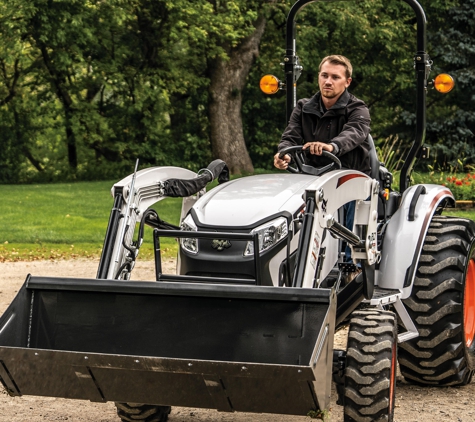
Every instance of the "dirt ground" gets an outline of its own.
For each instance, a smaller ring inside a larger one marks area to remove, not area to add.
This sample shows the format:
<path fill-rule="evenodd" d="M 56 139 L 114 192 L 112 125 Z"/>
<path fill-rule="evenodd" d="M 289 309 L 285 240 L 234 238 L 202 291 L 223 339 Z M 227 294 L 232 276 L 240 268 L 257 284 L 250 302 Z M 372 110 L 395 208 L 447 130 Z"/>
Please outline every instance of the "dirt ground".
<path fill-rule="evenodd" d="M 475 422 L 475 382 L 462 388 L 424 388 L 407 383 L 399 375 L 397 385 L 397 398 L 395 416 L 396 422 L 437 422 L 441 421 L 460 422 Z M 83 401 L 30 396 L 20 397 L 10 397 L 0 386 L 0 422 L 88 421 L 93 422 L 118 422 L 118 418 L 113 403 L 100 404 Z M 55 262 L 45 261 L 6 263 L 0 263 L 0 310 L 2 313 L 11 301 L 29 273 L 38 276 L 95 277 L 98 261 L 72 260 Z M 207 410 L 175 407 L 169 418 L 169 422 L 225 422 L 229 421 L 244 422 L 296 422 L 311 421 L 309 417 L 298 417 L 266 414 L 222 413 L 212 410 Z M 153 262 L 144 262 L 139 264 L 134 272 L 136 280 L 154 280 Z M 333 393 L 331 408 L 327 421 L 337 422 L 342 420 L 342 408 L 335 404 L 336 397 Z M 343 334 L 337 333 L 336 341 L 340 344 L 345 341 Z M 173 266 L 173 261 L 165 263 L 169 269 Z"/>

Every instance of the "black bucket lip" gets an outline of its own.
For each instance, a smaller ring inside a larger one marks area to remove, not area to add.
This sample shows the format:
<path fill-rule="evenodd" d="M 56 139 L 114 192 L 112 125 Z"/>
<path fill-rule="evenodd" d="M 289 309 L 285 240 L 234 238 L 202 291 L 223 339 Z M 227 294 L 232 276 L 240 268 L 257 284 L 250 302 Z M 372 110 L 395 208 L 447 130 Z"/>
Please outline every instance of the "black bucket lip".
<path fill-rule="evenodd" d="M 239 411 L 306 415 L 308 410 L 329 405 L 324 400 L 319 404 L 315 391 L 317 378 L 314 370 L 308 365 L 301 366 L 260 363 L 234 362 L 103 354 L 52 350 L 0 347 L 0 375 L 11 396 L 33 395 L 88 400 L 95 402 L 126 401 L 131 393 L 127 388 L 153 380 L 168 380 L 170 385 L 177 383 L 190 389 L 186 402 L 183 401 L 181 388 L 171 390 L 167 387 L 168 402 L 163 404 L 175 406 L 200 407 L 230 412 Z M 285 382 L 293 393 L 293 401 L 283 407 L 281 394 L 276 395 L 271 386 Z M 263 390 L 255 390 L 253 397 L 261 395 L 261 399 L 248 401 L 248 387 L 257 383 Z M 24 366 L 36 366 L 40 363 L 42 369 L 32 376 Z M 161 403 L 162 396 L 156 392 L 155 398 L 144 403 Z M 131 382 L 120 385 L 120 395 L 117 391 L 117 380 L 125 378 Z M 62 368 L 66 374 L 55 371 L 48 372 L 48 368 Z M 64 383 L 62 376 L 66 375 L 68 382 Z M 190 393 L 194 401 L 190 405 L 189 398 Z M 222 381 L 228 386 L 232 390 L 226 390 Z M 204 397 L 210 399 L 206 402 L 200 401 Z M 268 393 L 266 387 L 270 388 L 271 397 Z M 57 387 L 63 381 L 63 386 Z"/>
<path fill-rule="evenodd" d="M 159 371 L 182 373 L 192 373 L 201 374 L 207 371 L 219 369 L 222 374 L 243 376 L 252 378 L 262 371 L 269 371 L 278 376 L 292 375 L 301 379 L 314 378 L 310 363 L 298 364 L 281 364 L 274 363 L 194 359 L 153 356 L 103 353 L 79 351 L 7 346 L 0 345 L 0 356 L 7 361 L 12 357 L 19 362 L 29 359 L 33 361 L 46 359 L 57 364 L 68 363 L 75 366 L 85 365 L 96 368 L 113 369 L 125 369 Z M 308 372 L 304 372 L 307 368 Z"/>
<path fill-rule="evenodd" d="M 103 279 L 73 278 L 59 277 L 42 277 L 29 275 L 26 281 L 26 289 L 31 290 L 47 290 L 116 293 L 180 296 L 209 297 L 236 299 L 246 299 L 316 303 L 323 303 L 328 304 L 335 295 L 334 290 L 328 289 L 292 288 L 288 287 L 231 285 L 221 284 L 199 284 L 190 282 L 144 281 L 122 281 Z"/>

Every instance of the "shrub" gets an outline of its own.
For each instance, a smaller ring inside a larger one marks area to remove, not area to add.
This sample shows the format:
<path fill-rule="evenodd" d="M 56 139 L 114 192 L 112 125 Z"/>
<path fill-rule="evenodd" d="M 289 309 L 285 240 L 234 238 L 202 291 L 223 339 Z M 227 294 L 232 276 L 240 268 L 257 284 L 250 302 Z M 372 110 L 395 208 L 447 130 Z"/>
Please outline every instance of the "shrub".
<path fill-rule="evenodd" d="M 463 178 L 459 178 L 455 176 L 450 176 L 446 178 L 446 183 L 443 184 L 450 188 L 456 199 L 461 200 L 475 200 L 475 174 L 466 174 Z"/>
<path fill-rule="evenodd" d="M 452 173 L 447 175 L 442 172 L 438 173 L 431 172 L 429 175 L 429 180 L 426 181 L 426 183 L 432 183 L 441 185 L 446 186 L 451 190 L 456 200 L 475 200 L 475 173 L 462 175 Z"/>

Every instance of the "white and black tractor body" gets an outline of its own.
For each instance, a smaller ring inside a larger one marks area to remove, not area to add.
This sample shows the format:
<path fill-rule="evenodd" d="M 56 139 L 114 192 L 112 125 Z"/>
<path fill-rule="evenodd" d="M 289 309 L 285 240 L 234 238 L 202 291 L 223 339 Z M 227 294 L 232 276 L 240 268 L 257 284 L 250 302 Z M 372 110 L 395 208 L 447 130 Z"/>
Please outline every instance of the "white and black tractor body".
<path fill-rule="evenodd" d="M 393 421 L 397 363 L 406 380 L 437 386 L 463 385 L 469 383 L 475 370 L 475 225 L 471 220 L 443 216 L 443 209 L 454 205 L 454 198 L 448 187 L 433 185 L 408 186 L 414 160 L 421 155 L 425 131 L 425 99 L 432 62 L 425 50 L 426 15 L 417 0 L 403 0 L 414 10 L 417 20 L 417 43 L 414 61 L 416 76 L 416 137 L 401 172 L 400 193 L 392 189 L 392 175 L 378 160 L 371 136 L 371 176 L 341 166 L 337 157 L 327 154 L 334 163 L 319 170 L 305 164 L 300 146 L 286 152 L 293 156 L 293 172 L 250 176 L 229 180 L 226 163 L 216 160 L 198 173 L 178 167 L 154 167 L 137 171 L 112 186 L 113 204 L 96 279 L 28 276 L 19 293 L 0 319 L 0 381 L 12 396 L 37 395 L 116 403 L 121 420 L 166 421 L 172 405 L 229 411 L 320 416 L 329 408 L 332 382 L 336 383 L 339 404 L 344 405 L 344 421 Z M 312 0 L 298 0 L 288 13 L 285 63 L 286 87 L 295 87 L 302 68 L 295 50 L 295 18 L 298 11 Z M 145 224 L 153 228 L 155 280 L 134 282 L 132 274 L 143 241 Z M 169 197 L 184 198 L 177 226 L 163 221 L 153 205 Z M 177 273 L 163 272 L 160 241 L 165 237 L 178 239 Z M 346 351 L 334 349 L 334 332 L 345 327 L 348 331 Z M 345 227 L 344 208 L 350 201 L 355 203 L 354 226 Z M 287 118 L 296 103 L 296 89 L 287 89 Z M 350 247 L 352 263 L 345 262 L 345 248 Z M 219 184 L 206 192 L 206 185 L 216 179 Z"/>

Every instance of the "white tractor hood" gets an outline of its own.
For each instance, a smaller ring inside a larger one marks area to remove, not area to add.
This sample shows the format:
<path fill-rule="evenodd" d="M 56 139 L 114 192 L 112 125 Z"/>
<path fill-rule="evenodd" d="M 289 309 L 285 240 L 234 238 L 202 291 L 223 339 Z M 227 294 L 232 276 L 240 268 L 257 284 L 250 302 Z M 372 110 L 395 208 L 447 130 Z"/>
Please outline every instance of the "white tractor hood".
<path fill-rule="evenodd" d="M 269 216 L 283 211 L 287 211 L 292 214 L 304 203 L 302 196 L 306 187 L 316 180 L 316 176 L 284 173 L 282 174 L 273 174 L 244 177 L 228 182 L 213 189 L 200 198 L 193 207 L 197 219 L 196 223 L 200 225 L 227 227 L 242 227 L 251 226 Z"/>

